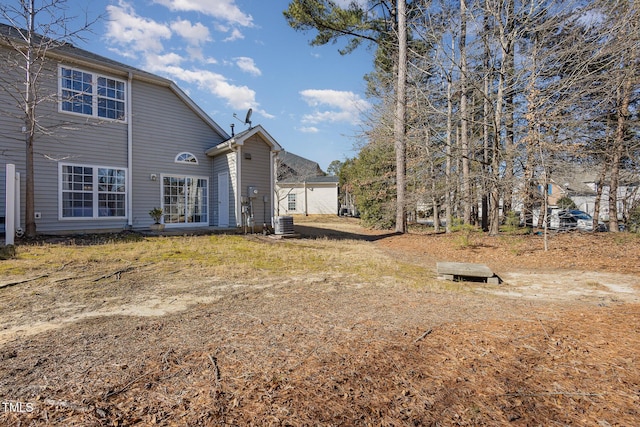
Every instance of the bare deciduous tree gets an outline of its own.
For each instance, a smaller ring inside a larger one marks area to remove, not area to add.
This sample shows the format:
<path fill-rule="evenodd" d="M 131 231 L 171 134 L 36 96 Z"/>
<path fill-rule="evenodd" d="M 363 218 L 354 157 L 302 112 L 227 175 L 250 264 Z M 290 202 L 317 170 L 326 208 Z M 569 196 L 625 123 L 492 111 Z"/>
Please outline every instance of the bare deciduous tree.
<path fill-rule="evenodd" d="M 2 43 L 10 50 L 3 66 L 10 68 L 3 75 L 1 89 L 16 101 L 16 106 L 21 113 L 6 110 L 2 112 L 11 116 L 19 116 L 23 124 L 23 132 L 25 140 L 26 168 L 25 233 L 27 237 L 34 237 L 36 233 L 35 212 L 34 151 L 38 136 L 52 133 L 54 129 L 60 125 L 45 125 L 40 119 L 38 109 L 44 102 L 57 102 L 57 92 L 43 87 L 43 81 L 53 76 L 47 75 L 46 64 L 49 53 L 70 41 L 82 39 L 82 34 L 90 30 L 90 26 L 98 19 L 91 21 L 86 18 L 81 22 L 75 17 L 67 15 L 66 0 L 21 0 L 5 2 L 0 6 L 0 15 L 9 25 L 2 28 Z M 16 82 L 5 76 L 14 76 L 17 69 L 22 71 L 22 81 Z M 79 22 L 74 29 L 70 27 Z"/>

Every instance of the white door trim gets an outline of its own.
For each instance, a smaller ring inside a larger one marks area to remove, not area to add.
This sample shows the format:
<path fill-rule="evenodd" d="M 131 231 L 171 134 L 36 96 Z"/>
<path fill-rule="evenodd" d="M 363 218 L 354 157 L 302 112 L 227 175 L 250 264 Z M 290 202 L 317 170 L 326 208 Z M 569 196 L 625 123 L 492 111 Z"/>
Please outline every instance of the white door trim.
<path fill-rule="evenodd" d="M 229 199 L 229 172 L 222 172 L 218 174 L 218 227 L 229 227 L 229 217 L 230 219 L 229 210 L 230 206 Z"/>

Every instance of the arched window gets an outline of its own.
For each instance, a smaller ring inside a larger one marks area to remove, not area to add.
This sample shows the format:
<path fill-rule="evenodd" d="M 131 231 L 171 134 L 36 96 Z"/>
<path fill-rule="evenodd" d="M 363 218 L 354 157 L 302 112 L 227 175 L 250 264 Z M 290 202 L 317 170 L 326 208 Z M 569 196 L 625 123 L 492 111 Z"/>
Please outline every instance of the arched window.
<path fill-rule="evenodd" d="M 196 157 L 192 154 L 188 152 L 182 152 L 176 156 L 175 161 L 177 163 L 183 163 L 198 164 L 198 161 Z"/>

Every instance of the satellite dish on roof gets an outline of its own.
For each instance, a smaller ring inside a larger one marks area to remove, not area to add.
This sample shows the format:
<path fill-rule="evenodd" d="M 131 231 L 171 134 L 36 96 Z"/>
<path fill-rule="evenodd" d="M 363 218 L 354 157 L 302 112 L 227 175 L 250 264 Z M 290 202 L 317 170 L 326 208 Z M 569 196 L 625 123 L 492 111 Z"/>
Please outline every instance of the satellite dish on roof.
<path fill-rule="evenodd" d="M 252 108 L 249 108 L 246 115 L 245 120 L 245 124 L 248 124 L 250 128 L 251 126 L 251 122 Z"/>

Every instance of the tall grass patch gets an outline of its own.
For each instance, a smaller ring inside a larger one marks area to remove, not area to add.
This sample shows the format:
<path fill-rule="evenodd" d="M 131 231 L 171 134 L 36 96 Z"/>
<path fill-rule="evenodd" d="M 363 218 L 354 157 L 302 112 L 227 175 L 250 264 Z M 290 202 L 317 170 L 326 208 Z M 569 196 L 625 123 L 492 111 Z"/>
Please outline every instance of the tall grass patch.
<path fill-rule="evenodd" d="M 104 244 L 86 245 L 60 244 L 46 244 L 30 246 L 19 246 L 15 258 L 0 263 L 0 274 L 7 276 L 34 276 L 57 271 L 83 271 L 95 268 L 106 271 L 134 267 L 152 268 L 156 274 L 172 273 L 177 271 L 192 270 L 202 277 L 214 277 L 220 280 L 243 280 L 325 274 L 353 278 L 359 282 L 379 282 L 382 278 L 411 285 L 420 283 L 426 278 L 432 276 L 432 272 L 423 267 L 388 257 L 370 243 L 357 240 L 306 239 L 274 241 L 236 235 L 210 235 L 206 236 L 179 236 L 147 238 L 137 241 L 110 241 Z"/>

